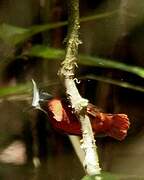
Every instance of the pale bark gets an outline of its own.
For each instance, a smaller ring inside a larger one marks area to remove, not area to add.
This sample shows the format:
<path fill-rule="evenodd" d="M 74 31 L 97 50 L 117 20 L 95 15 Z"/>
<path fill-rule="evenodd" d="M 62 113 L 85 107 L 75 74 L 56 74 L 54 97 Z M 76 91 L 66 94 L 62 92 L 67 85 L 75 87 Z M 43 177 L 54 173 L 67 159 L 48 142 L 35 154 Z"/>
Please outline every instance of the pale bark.
<path fill-rule="evenodd" d="M 74 79 L 74 71 L 77 64 L 78 46 L 80 42 L 78 34 L 79 24 L 79 1 L 77 0 L 68 0 L 69 12 L 68 31 L 66 52 L 64 61 L 62 62 L 62 66 L 59 71 L 59 75 L 62 79 L 66 88 L 66 93 L 71 103 L 72 107 L 74 111 L 81 123 L 83 141 L 82 139 L 82 147 L 85 153 L 84 167 L 88 175 L 100 174 L 100 168 L 99 163 L 96 146 L 94 137 L 89 117 L 87 115 L 86 109 L 88 104 L 88 100 L 81 97 L 76 86 Z"/>

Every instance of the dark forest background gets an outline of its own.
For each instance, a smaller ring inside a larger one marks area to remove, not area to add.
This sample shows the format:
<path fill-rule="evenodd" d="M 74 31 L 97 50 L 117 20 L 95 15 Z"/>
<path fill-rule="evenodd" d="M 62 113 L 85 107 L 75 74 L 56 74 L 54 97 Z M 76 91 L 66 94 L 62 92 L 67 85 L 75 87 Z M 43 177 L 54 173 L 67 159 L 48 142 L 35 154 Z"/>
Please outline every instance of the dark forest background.
<path fill-rule="evenodd" d="M 116 174 L 121 174 L 126 177 L 132 175 L 136 178 L 144 178 L 144 168 L 143 158 L 144 150 L 144 135 L 143 131 L 144 123 L 143 105 L 144 95 L 143 83 L 144 71 L 144 58 L 143 54 L 144 50 L 144 1 L 140 0 L 101 0 L 96 1 L 80 0 L 80 17 L 89 17 L 90 19 L 81 22 L 80 37 L 83 43 L 80 47 L 81 61 L 77 70 L 76 69 L 77 77 L 82 80 L 78 87 L 82 95 L 87 98 L 105 112 L 114 113 L 124 113 L 128 115 L 131 123 L 130 129 L 127 137 L 124 141 L 120 142 L 107 137 L 97 138 L 97 143 L 101 166 L 103 170 Z M 51 93 L 55 96 L 64 94 L 63 88 L 57 76 L 57 72 L 60 66 L 60 62 L 63 58 L 65 45 L 64 41 L 67 31 L 67 25 L 58 26 L 57 22 L 67 21 L 67 5 L 65 0 L 0 0 L 0 103 L 0 149 L 1 151 L 11 143 L 16 140 L 22 141 L 29 147 L 31 143 L 31 133 L 29 128 L 32 121 L 25 109 L 31 106 L 31 101 L 32 97 L 31 90 L 31 78 L 36 81 L 41 90 Z M 61 135 L 50 129 L 49 125 L 46 125 L 48 129 L 44 138 L 46 137 L 48 162 L 39 171 L 37 179 L 41 178 L 46 179 L 56 179 L 55 170 L 59 173 L 59 179 L 80 179 L 84 174 L 82 167 L 77 157 L 67 136 Z M 9 166 L 7 168 L 2 164 L 0 168 L 0 175 L 4 179 L 9 179 L 13 171 L 18 180 L 24 173 L 27 178 L 35 177 L 29 174 L 27 169 L 22 170 L 17 167 Z M 44 28 L 43 26 L 36 27 L 35 25 L 45 25 L 49 25 Z M 120 61 L 124 66 L 120 64 L 113 64 Z M 114 61 L 108 66 L 109 60 Z M 30 158 L 31 159 L 32 154 L 28 151 Z M 54 28 L 51 24 L 59 27 Z"/>

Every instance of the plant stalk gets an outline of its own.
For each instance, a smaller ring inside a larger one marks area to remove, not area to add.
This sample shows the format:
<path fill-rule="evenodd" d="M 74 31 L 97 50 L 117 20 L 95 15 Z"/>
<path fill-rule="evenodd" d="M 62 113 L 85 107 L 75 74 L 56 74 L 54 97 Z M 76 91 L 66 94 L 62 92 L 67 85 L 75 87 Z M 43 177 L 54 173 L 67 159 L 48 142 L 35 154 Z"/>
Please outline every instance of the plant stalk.
<path fill-rule="evenodd" d="M 66 93 L 71 103 L 72 107 L 74 111 L 81 123 L 83 141 L 82 139 L 82 147 L 85 153 L 84 167 L 87 174 L 89 175 L 100 174 L 100 169 L 96 146 L 94 137 L 89 117 L 87 115 L 86 109 L 88 104 L 88 100 L 81 97 L 76 86 L 74 79 L 75 71 L 75 67 L 77 66 L 78 54 L 78 45 L 81 43 L 79 39 L 79 33 L 78 31 L 80 27 L 79 22 L 79 0 L 68 0 L 69 15 L 68 24 L 68 29 L 67 42 L 65 58 L 60 69 L 58 74 L 62 79 L 66 88 Z"/>

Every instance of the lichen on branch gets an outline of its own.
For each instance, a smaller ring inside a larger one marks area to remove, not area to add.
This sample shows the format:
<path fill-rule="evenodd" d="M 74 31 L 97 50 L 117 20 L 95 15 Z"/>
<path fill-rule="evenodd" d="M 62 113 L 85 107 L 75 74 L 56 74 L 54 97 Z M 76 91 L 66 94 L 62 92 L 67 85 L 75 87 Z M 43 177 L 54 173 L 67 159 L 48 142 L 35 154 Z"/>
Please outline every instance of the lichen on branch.
<path fill-rule="evenodd" d="M 69 19 L 68 20 L 68 30 L 66 50 L 65 58 L 61 65 L 61 67 L 59 71 L 59 75 L 63 81 L 66 88 L 66 93 L 74 110 L 74 111 L 81 123 L 82 133 L 83 140 L 82 147 L 85 153 L 84 167 L 88 175 L 100 174 L 100 170 L 98 158 L 97 154 L 95 141 L 90 121 L 89 117 L 87 115 L 86 109 L 88 104 L 88 100 L 81 97 L 75 83 L 74 78 L 75 72 L 75 68 L 77 64 L 78 56 L 78 47 L 81 42 L 79 39 L 79 33 L 78 31 L 80 27 L 79 22 L 79 0 L 68 0 Z"/>
<path fill-rule="evenodd" d="M 68 32 L 66 40 L 67 40 L 66 53 L 64 61 L 62 62 L 62 66 L 60 70 L 60 74 L 64 76 L 69 78 L 74 76 L 74 71 L 76 64 L 78 56 L 78 45 L 81 43 L 79 39 L 78 31 L 80 27 L 79 22 L 79 2 L 78 4 L 76 0 L 72 0 L 68 1 L 69 16 L 68 25 Z"/>

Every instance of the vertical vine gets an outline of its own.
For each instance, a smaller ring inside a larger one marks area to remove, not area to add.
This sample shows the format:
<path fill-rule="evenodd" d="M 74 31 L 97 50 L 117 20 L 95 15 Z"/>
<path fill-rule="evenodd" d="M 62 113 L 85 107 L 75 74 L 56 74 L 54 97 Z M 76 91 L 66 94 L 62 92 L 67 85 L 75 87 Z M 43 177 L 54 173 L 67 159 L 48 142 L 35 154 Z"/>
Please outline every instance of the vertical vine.
<path fill-rule="evenodd" d="M 66 93 L 71 103 L 72 107 L 74 111 L 81 123 L 82 134 L 83 140 L 82 147 L 85 153 L 84 167 L 88 175 L 100 174 L 100 169 L 96 146 L 94 137 L 89 117 L 87 115 L 86 109 L 88 104 L 88 100 L 81 97 L 76 86 L 74 79 L 75 71 L 75 67 L 77 66 L 78 54 L 78 47 L 81 42 L 80 43 L 79 36 L 79 32 L 78 32 L 80 27 L 79 22 L 79 0 L 68 0 L 69 17 L 68 22 L 68 28 L 67 41 L 65 57 L 61 65 L 61 67 L 58 73 L 60 77 L 63 81 L 66 88 Z"/>

